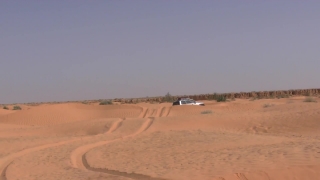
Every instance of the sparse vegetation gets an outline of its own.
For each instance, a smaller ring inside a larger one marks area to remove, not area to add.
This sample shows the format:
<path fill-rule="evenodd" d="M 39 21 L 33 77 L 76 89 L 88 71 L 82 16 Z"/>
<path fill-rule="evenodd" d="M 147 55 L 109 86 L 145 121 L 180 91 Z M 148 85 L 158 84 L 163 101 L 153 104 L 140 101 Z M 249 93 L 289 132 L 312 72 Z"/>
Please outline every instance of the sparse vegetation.
<path fill-rule="evenodd" d="M 38 106 L 42 103 L 28 103 L 24 105 L 31 106 Z"/>
<path fill-rule="evenodd" d="M 250 98 L 250 101 L 253 101 L 259 99 L 257 97 L 254 97 Z"/>
<path fill-rule="evenodd" d="M 285 95 L 281 95 L 281 98 L 289 98 L 291 96 L 287 94 L 283 94 Z"/>
<path fill-rule="evenodd" d="M 90 104 L 86 101 L 83 101 L 80 103 L 85 104 Z"/>
<path fill-rule="evenodd" d="M 227 96 L 223 94 L 219 94 L 215 93 L 211 95 L 209 95 L 207 99 L 210 100 L 216 100 L 218 102 L 226 102 L 227 100 Z M 234 101 L 234 96 L 233 99 Z"/>
<path fill-rule="evenodd" d="M 313 97 L 307 96 L 304 101 L 305 102 L 317 102 Z"/>
<path fill-rule="evenodd" d="M 215 100 L 216 93 L 208 95 L 207 99 L 210 100 Z"/>
<path fill-rule="evenodd" d="M 283 98 L 287 98 L 291 97 L 287 94 L 280 94 L 282 95 L 277 95 L 276 98 L 279 99 Z"/>
<path fill-rule="evenodd" d="M 311 92 L 307 92 L 306 94 L 305 92 L 305 96 L 310 97 L 308 96 L 312 96 L 312 93 Z"/>
<path fill-rule="evenodd" d="M 3 109 L 8 110 L 10 109 L 6 106 L 4 106 Z"/>
<path fill-rule="evenodd" d="M 254 98 L 255 100 L 262 99 L 288 98 L 292 97 L 305 96 L 310 96 L 315 98 L 319 97 L 320 93 L 320 89 L 299 89 L 297 90 L 287 90 L 269 91 L 247 92 L 242 92 L 234 93 L 236 92 L 228 93 L 217 93 L 203 94 L 187 95 L 183 95 L 183 97 L 189 97 L 189 98 L 201 101 L 202 100 L 214 100 L 218 102 L 225 102 L 231 99 L 233 102 L 234 98 L 239 99 L 246 99 L 251 100 L 251 98 Z M 158 103 L 167 102 L 171 102 L 175 101 L 178 97 L 182 97 L 182 95 L 173 96 L 168 92 L 166 95 L 158 97 L 146 97 L 134 99 L 136 100 L 140 103 L 141 102 L 146 102 L 150 103 L 151 101 L 160 102 Z M 119 99 L 117 98 L 113 100 L 114 103 L 117 102 L 124 104 L 130 104 L 134 103 L 132 98 L 123 98 Z M 102 101 L 100 100 L 95 100 L 94 102 L 100 102 Z M 93 102 L 92 100 L 91 103 L 93 103 Z"/>
<path fill-rule="evenodd" d="M 165 102 L 174 102 L 174 99 L 172 95 L 168 92 L 165 96 L 163 100 Z"/>
<path fill-rule="evenodd" d="M 212 114 L 212 111 L 210 110 L 204 110 L 206 111 L 202 111 L 201 114 Z"/>
<path fill-rule="evenodd" d="M 269 104 L 264 104 L 263 107 L 266 108 L 274 106 L 274 104 L 271 104 L 267 103 Z"/>
<path fill-rule="evenodd" d="M 16 106 L 13 107 L 13 110 L 21 110 L 22 108 L 21 107 L 16 105 Z"/>
<path fill-rule="evenodd" d="M 216 100 L 218 102 L 226 102 L 227 99 L 226 96 L 222 95 L 216 95 L 215 101 Z"/>
<path fill-rule="evenodd" d="M 112 105 L 113 104 L 111 100 L 103 100 L 98 104 L 101 105 Z"/>

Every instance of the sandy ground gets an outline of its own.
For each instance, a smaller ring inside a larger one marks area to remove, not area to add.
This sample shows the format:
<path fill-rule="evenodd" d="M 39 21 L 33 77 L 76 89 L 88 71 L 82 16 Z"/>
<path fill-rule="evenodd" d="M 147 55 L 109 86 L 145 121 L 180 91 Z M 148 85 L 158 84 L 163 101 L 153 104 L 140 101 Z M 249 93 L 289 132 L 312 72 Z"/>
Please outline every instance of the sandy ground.
<path fill-rule="evenodd" d="M 227 102 L 204 101 L 207 106 L 172 106 L 168 103 L 156 104 L 149 104 L 143 103 L 131 105 L 106 105 L 74 103 L 54 104 L 43 104 L 36 106 L 21 105 L 22 109 L 17 111 L 0 109 L 0 180 L 68 180 L 127 180 L 131 179 L 144 180 L 253 180 L 313 180 L 320 179 L 320 98 L 314 98 L 319 102 L 304 102 L 304 97 L 254 100 L 238 100 Z"/>

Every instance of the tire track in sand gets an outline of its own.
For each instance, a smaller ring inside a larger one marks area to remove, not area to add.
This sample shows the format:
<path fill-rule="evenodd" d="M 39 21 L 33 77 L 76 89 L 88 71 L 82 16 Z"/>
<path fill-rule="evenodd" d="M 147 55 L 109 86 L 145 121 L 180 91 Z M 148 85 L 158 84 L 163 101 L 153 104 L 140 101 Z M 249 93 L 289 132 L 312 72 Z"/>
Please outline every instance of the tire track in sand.
<path fill-rule="evenodd" d="M 125 137 L 107 141 L 103 141 L 91 144 L 89 144 L 79 147 L 72 152 L 71 157 L 71 163 L 74 168 L 77 168 L 86 171 L 91 171 L 109 174 L 138 180 L 167 180 L 162 178 L 153 177 L 146 175 L 135 173 L 129 173 L 116 170 L 112 170 L 104 168 L 95 168 L 90 166 L 86 158 L 86 154 L 91 150 L 97 147 L 125 139 L 132 137 L 134 137 L 139 134 L 148 129 L 152 124 L 155 118 L 153 117 L 148 117 L 144 123 L 143 123 L 139 129 L 139 130 L 132 134 Z"/>
<path fill-rule="evenodd" d="M 7 180 L 6 175 L 6 171 L 9 166 L 10 166 L 13 161 L 11 161 L 7 166 L 6 165 L 0 175 L 0 180 Z"/>
<path fill-rule="evenodd" d="M 142 111 L 139 116 L 138 118 L 145 118 L 145 117 L 147 114 L 149 110 L 148 108 L 144 107 L 142 107 Z"/>
<path fill-rule="evenodd" d="M 242 173 L 236 173 L 235 176 L 240 180 L 248 180 L 246 176 Z"/>
<path fill-rule="evenodd" d="M 150 109 L 146 107 L 142 107 L 141 106 L 142 110 L 139 116 L 137 117 L 140 118 L 157 117 L 166 117 L 170 114 L 171 110 L 171 107 L 166 107 L 165 106 L 155 109 Z"/>
<path fill-rule="evenodd" d="M 20 151 L 1 158 L 0 159 L 0 180 L 7 180 L 6 173 L 7 169 L 14 160 L 15 159 L 28 154 L 34 152 L 49 148 L 61 146 L 67 144 L 81 140 L 84 140 L 92 138 L 92 136 L 87 136 L 89 137 L 84 137 L 76 138 L 71 140 L 63 141 L 55 143 L 47 144 L 38 146 L 31 148 L 25 149 Z M 115 130 L 120 127 L 122 122 L 125 119 L 120 119 L 115 122 L 114 122 L 106 133 L 108 134 L 113 132 Z M 103 134 L 97 134 L 99 135 L 94 135 L 96 136 L 100 136 Z"/>
<path fill-rule="evenodd" d="M 157 110 L 156 118 L 157 117 L 161 117 L 165 108 L 166 107 L 161 107 L 161 108 Z"/>
<path fill-rule="evenodd" d="M 96 172 L 104 173 L 113 175 L 117 176 L 126 177 L 131 179 L 142 180 L 167 180 L 167 179 L 151 177 L 151 176 L 135 173 L 131 173 L 123 172 L 115 170 L 112 170 L 100 168 L 94 168 L 89 165 L 86 159 L 86 154 L 85 154 L 81 157 L 83 157 L 82 162 L 83 160 L 84 165 L 88 170 Z"/>
<path fill-rule="evenodd" d="M 9 155 L 4 157 L 0 159 L 0 171 L 1 173 L 0 180 L 6 180 L 6 171 L 8 167 L 14 160 L 15 159 L 28 154 L 34 152 L 49 148 L 54 147 L 55 147 L 71 143 L 85 138 L 78 138 L 72 140 L 64 141 L 56 143 L 48 144 L 35 147 L 26 149 Z"/>
<path fill-rule="evenodd" d="M 122 125 L 122 122 L 126 119 L 124 118 L 122 119 L 117 120 L 119 121 L 114 122 L 106 133 L 106 134 L 110 134 L 111 133 L 117 129 Z"/>
<path fill-rule="evenodd" d="M 160 117 L 166 117 L 170 114 L 171 108 L 172 107 L 164 107 L 161 111 Z"/>
<path fill-rule="evenodd" d="M 141 126 L 139 129 L 139 130 L 132 134 L 124 137 L 106 141 L 100 141 L 95 143 L 89 144 L 82 146 L 79 147 L 73 151 L 72 152 L 70 157 L 71 161 L 72 167 L 77 168 L 83 170 L 89 170 L 92 168 L 88 168 L 84 165 L 87 163 L 83 161 L 83 158 L 85 158 L 85 154 L 92 149 L 104 145 L 121 140 L 136 136 L 137 135 L 146 130 L 152 125 L 154 118 L 148 118 Z"/>

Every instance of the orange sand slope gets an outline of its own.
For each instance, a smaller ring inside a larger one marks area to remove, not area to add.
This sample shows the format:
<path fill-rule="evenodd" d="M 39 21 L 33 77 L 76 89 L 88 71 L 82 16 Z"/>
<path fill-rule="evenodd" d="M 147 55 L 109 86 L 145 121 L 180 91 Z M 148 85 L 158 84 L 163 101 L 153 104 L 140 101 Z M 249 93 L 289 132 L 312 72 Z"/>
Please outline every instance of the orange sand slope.
<path fill-rule="evenodd" d="M 105 179 L 126 180 L 131 179 L 154 180 L 194 180 L 198 179 L 205 180 L 264 180 L 319 179 L 320 172 L 320 103 L 314 102 L 303 102 L 304 98 L 295 98 L 252 100 L 238 100 L 226 102 L 205 101 L 206 106 L 172 106 L 168 103 L 156 104 L 143 103 L 131 105 L 105 105 L 73 103 L 57 104 L 44 104 L 37 106 L 21 106 L 22 110 L 15 111 L 0 109 L 0 159 L 0 180 L 35 179 L 55 180 L 60 179 L 99 180 Z"/>

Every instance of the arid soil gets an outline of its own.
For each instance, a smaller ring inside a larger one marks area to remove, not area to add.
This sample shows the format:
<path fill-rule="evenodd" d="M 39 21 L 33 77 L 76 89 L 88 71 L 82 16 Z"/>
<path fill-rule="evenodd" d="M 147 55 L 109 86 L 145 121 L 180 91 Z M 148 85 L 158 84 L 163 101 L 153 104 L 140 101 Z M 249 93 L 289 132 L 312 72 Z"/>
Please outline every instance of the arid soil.
<path fill-rule="evenodd" d="M 96 103 L 70 103 L 30 105 L 20 105 L 23 110 L 13 110 L 10 105 L 8 110 L 0 108 L 0 180 L 122 180 L 136 179 L 141 180 L 243 180 L 315 180 L 320 178 L 320 98 L 314 97 L 315 102 L 304 102 L 305 96 L 276 99 L 237 99 L 227 102 L 205 101 L 206 106 L 173 106 L 169 103 L 148 103 L 126 104 L 100 105 Z"/>

